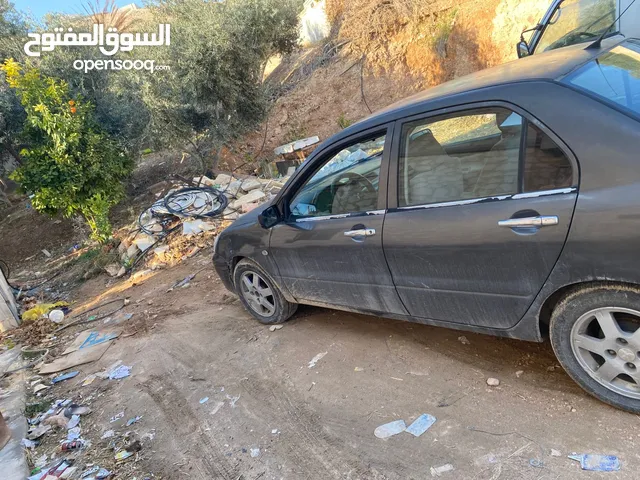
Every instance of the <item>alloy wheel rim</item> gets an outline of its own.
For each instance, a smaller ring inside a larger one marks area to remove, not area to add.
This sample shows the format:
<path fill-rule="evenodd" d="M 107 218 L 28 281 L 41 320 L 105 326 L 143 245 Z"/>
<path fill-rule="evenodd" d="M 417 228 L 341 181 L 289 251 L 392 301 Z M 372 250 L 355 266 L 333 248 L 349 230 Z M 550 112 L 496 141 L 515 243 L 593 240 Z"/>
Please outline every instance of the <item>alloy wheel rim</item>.
<path fill-rule="evenodd" d="M 610 390 L 629 398 L 640 399 L 640 312 L 632 309 L 613 307 L 606 307 L 593 310 L 582 315 L 575 323 L 571 331 L 571 344 L 573 353 L 583 369 L 596 381 Z"/>
<path fill-rule="evenodd" d="M 267 283 L 257 272 L 247 271 L 242 274 L 240 280 L 241 291 L 244 298 L 252 310 L 262 316 L 267 317 L 274 315 L 276 308 L 273 292 Z"/>

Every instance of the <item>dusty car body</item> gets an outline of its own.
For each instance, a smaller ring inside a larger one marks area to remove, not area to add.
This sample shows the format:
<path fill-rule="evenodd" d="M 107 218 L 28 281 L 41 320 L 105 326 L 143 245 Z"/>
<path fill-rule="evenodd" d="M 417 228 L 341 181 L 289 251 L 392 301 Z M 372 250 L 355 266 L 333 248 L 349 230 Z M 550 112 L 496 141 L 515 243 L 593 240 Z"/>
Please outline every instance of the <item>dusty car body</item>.
<path fill-rule="evenodd" d="M 574 379 L 596 397 L 627 410 L 640 411 L 640 375 L 636 375 L 640 352 L 640 284 L 640 171 L 637 152 L 640 145 L 640 87 L 636 75 L 640 70 L 640 42 L 606 40 L 599 49 L 586 49 L 578 45 L 523 59 L 449 82 L 409 98 L 342 131 L 319 146 L 269 205 L 264 205 L 238 219 L 218 237 L 214 257 L 215 268 L 228 289 L 238 293 L 248 311 L 265 324 L 285 321 L 299 303 L 353 311 L 420 323 L 541 342 L 549 335 L 560 361 Z M 620 373 L 609 380 L 599 379 L 603 366 L 619 368 Z M 622 93 L 617 96 L 598 90 L 605 79 Z M 633 73 L 616 81 L 620 63 L 630 65 Z M 619 308 L 598 324 L 606 306 Z M 595 301 L 588 313 L 570 310 Z"/>

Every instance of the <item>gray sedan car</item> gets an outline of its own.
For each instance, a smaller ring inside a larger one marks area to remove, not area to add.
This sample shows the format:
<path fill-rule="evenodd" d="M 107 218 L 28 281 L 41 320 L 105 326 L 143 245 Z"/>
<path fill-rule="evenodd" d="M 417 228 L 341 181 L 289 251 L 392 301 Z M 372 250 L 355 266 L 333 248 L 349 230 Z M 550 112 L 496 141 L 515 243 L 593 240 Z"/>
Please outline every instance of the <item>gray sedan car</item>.
<path fill-rule="evenodd" d="M 549 337 L 561 365 L 587 392 L 612 405 L 640 414 L 640 40 L 612 41 L 590 49 L 578 45 L 516 61 L 449 82 L 410 98 L 345 129 L 319 146 L 289 181 L 273 201 L 241 217 L 218 237 L 213 262 L 227 288 L 237 293 L 246 309 L 258 320 L 268 324 L 286 321 L 302 303 L 457 329 L 540 342 Z"/>

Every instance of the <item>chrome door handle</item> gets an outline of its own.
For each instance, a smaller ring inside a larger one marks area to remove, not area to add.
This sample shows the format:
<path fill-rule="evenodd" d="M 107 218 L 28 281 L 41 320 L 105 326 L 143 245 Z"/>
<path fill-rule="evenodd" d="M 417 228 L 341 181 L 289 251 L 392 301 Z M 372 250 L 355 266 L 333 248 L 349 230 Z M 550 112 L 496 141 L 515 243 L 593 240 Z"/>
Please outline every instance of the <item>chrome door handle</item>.
<path fill-rule="evenodd" d="M 346 231 L 344 233 L 345 236 L 350 237 L 359 237 L 372 236 L 376 234 L 376 233 L 375 229 L 369 228 L 367 229 L 361 229 Z"/>
<path fill-rule="evenodd" d="M 498 221 L 498 225 L 501 227 L 515 228 L 522 227 L 541 227 L 558 225 L 559 221 L 558 216 L 535 216 L 537 217 L 514 218 L 503 220 Z"/>

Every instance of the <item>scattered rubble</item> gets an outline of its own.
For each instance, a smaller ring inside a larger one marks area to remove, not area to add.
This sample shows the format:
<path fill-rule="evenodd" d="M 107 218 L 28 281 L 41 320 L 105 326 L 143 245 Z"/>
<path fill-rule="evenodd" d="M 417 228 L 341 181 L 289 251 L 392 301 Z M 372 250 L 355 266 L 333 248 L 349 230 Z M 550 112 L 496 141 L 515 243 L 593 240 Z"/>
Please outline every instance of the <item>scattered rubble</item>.
<path fill-rule="evenodd" d="M 447 464 L 437 467 L 431 467 L 430 470 L 432 477 L 439 477 L 443 473 L 449 472 L 454 470 L 454 468 L 452 464 Z"/>
<path fill-rule="evenodd" d="M 499 379 L 490 377 L 486 381 L 487 385 L 493 387 L 498 386 L 500 385 L 500 381 Z"/>

